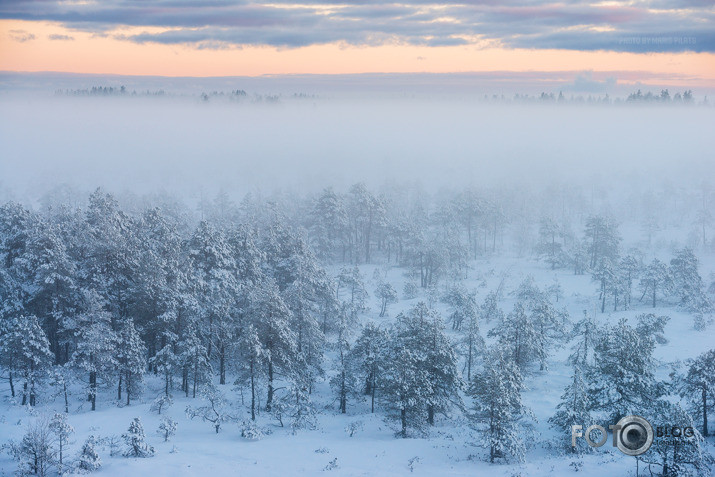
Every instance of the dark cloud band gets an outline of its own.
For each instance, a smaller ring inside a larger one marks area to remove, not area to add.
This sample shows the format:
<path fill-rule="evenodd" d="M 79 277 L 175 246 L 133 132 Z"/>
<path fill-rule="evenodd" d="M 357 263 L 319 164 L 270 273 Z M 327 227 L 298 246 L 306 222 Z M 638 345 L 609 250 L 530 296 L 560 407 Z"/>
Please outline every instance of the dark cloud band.
<path fill-rule="evenodd" d="M 381 2 L 377 0 L 288 1 L 224 0 L 110 0 L 89 4 L 44 0 L 7 0 L 0 3 L 0 18 L 59 22 L 70 28 L 105 35 L 119 26 L 160 27 L 167 31 L 114 36 L 123 40 L 140 43 L 187 44 L 202 48 L 224 48 L 248 45 L 264 45 L 288 48 L 330 43 L 358 45 L 400 44 L 438 46 L 473 44 L 484 41 L 510 48 L 629 51 L 644 52 L 715 51 L 715 8 L 709 0 L 659 0 L 630 2 L 621 6 L 606 6 L 576 1 L 549 3 L 531 0 L 501 2 L 493 0 L 420 1 L 407 3 Z M 15 41 L 28 41 L 27 37 L 15 35 Z"/>

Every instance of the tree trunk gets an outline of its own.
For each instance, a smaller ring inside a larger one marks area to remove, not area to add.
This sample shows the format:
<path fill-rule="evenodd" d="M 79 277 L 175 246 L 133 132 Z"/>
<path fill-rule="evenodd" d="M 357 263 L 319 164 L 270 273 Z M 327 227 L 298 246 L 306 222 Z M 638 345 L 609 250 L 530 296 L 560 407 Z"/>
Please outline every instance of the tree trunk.
<path fill-rule="evenodd" d="M 407 426 L 406 409 L 402 408 L 401 411 L 401 437 L 406 438 L 407 436 Z"/>
<path fill-rule="evenodd" d="M 223 384 L 222 385 L 226 383 L 225 360 L 225 346 L 222 342 L 220 349 L 220 384 Z"/>
<path fill-rule="evenodd" d="M 266 411 L 270 413 L 271 409 L 273 398 L 273 391 L 274 393 L 273 384 L 273 368 L 272 361 L 269 360 L 268 365 L 268 375 L 269 379 L 268 380 L 267 399 L 266 404 Z"/>
<path fill-rule="evenodd" d="M 117 398 L 119 402 L 122 398 L 122 374 L 120 370 L 119 376 L 117 392 Z"/>
<path fill-rule="evenodd" d="M 708 432 L 708 427 L 707 404 L 707 392 L 705 387 L 703 387 L 702 391 L 703 413 L 703 436 L 708 437 L 709 433 Z"/>
<path fill-rule="evenodd" d="M 255 413 L 256 402 L 255 395 L 255 390 L 254 367 L 254 361 L 251 359 L 250 366 L 251 391 L 251 418 L 254 422 L 256 418 Z"/>

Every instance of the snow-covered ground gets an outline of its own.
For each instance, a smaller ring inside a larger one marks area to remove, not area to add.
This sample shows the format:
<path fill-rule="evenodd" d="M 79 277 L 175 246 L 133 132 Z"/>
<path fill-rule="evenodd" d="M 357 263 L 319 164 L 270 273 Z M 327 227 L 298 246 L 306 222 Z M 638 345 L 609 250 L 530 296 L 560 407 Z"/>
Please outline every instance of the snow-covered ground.
<path fill-rule="evenodd" d="M 576 471 L 572 456 L 560 457 L 552 447 L 570 439 L 570 435 L 561 435 L 550 428 L 548 422 L 570 378 L 571 368 L 565 363 L 571 346 L 566 344 L 551 353 L 548 370 L 527 375 L 524 400 L 538 418 L 536 438 L 523 464 L 490 464 L 485 461 L 485 449 L 478 446 L 479 437 L 461 416 L 438 420 L 428 437 L 404 439 L 394 437 L 394 429 L 381 412 L 370 413 L 369 403 L 348 401 L 347 414 L 339 414 L 328 383 L 329 376 L 319 383 L 315 393 L 319 410 L 318 429 L 292 432 L 264 413 L 258 417 L 258 424 L 271 432 L 260 440 L 252 441 L 242 438 L 238 423 L 226 423 L 218 435 L 210 423 L 185 417 L 187 405 L 196 406 L 200 399 L 187 398 L 175 390 L 173 405 L 160 416 L 150 410 L 151 401 L 162 392 L 162 382 L 155 376 L 148 377 L 143 398 L 129 406 L 117 405 L 108 389 L 98 399 L 98 408 L 94 413 L 77 390 L 70 397 L 69 423 L 76 428 L 66 455 L 75 456 L 88 435 L 104 438 L 123 434 L 134 417 L 141 417 L 149 443 L 157 449 L 155 457 L 142 459 L 111 456 L 108 445 L 97 447 L 103 463 L 98 475 L 113 476 L 145 475 L 154 477 L 192 475 L 212 476 L 235 475 L 257 476 L 348 475 L 392 476 L 399 475 L 496 475 L 572 475 Z M 588 275 L 576 276 L 569 270 L 550 270 L 546 264 L 527 258 L 503 256 L 473 261 L 465 285 L 476 290 L 480 301 L 503 280 L 505 294 L 500 306 L 508 314 L 515 298 L 510 294 L 526 276 L 532 275 L 540 287 L 559 282 L 563 294 L 557 305 L 566 307 L 573 321 L 587 313 L 595 314 L 597 323 L 614 323 L 622 317 L 632 318 L 641 313 L 652 312 L 671 316 L 666 328 L 668 343 L 657 347 L 656 355 L 660 362 L 658 377 L 665 380 L 670 370 L 669 363 L 694 357 L 715 345 L 715 324 L 702 331 L 694 330 L 692 317 L 669 304 L 654 310 L 634 296 L 635 310 L 600 313 L 596 307 L 596 286 Z M 3 382 L 0 391 L 0 442 L 21 439 L 27 426 L 36 416 L 62 410 L 61 398 L 49 402 L 45 398 L 33 412 L 12 400 L 7 382 Z M 580 459 L 578 475 L 592 476 L 617 475 L 635 475 L 636 460 L 607 445 Z M 373 271 L 379 267 L 403 297 L 404 269 L 366 264 L 361 269 L 370 291 L 374 290 Z M 421 296 L 388 306 L 388 316 L 380 319 L 377 300 L 371 297 L 370 310 L 362 319 L 388 323 L 400 312 L 429 297 Z M 176 435 L 167 443 L 156 432 L 162 415 L 169 415 L 179 422 Z M 240 395 L 230 383 L 219 387 L 234 404 L 236 413 L 249 418 L 247 407 L 240 405 Z M 7 453 L 0 453 L 0 475 L 11 475 L 17 466 Z M 715 257 L 705 255 L 701 260 L 701 276 L 708 277 L 715 268 Z M 434 301 L 434 306 L 446 317 L 446 305 Z M 484 337 L 493 323 L 481 323 L 481 333 Z M 351 437 L 347 428 L 351 425 L 357 429 Z M 713 441 L 711 437 L 707 447 L 712 454 Z M 326 365 L 334 358 L 328 353 Z"/>

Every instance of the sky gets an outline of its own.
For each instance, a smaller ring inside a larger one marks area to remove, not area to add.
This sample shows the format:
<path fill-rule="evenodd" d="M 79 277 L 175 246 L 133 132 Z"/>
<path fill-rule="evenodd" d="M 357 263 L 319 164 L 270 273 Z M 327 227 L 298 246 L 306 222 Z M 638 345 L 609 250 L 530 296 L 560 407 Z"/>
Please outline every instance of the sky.
<path fill-rule="evenodd" d="M 612 76 L 618 81 L 712 89 L 715 85 L 715 4 L 708 0 L 552 1 L 534 0 L 507 1 L 487 0 L 419 0 L 408 3 L 383 0 L 163 0 L 1 0 L 0 5 L 0 71 L 31 72 L 45 71 L 102 74 L 206 77 L 317 74 L 495 72 L 534 72 L 585 71 Z"/>

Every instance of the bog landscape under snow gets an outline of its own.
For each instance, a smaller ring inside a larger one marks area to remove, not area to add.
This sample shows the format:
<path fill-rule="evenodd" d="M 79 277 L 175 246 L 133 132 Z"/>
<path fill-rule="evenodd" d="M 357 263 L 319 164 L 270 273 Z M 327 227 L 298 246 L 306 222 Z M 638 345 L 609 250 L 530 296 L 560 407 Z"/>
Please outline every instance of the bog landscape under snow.
<path fill-rule="evenodd" d="M 95 473 L 101 476 L 153 475 L 352 476 L 713 475 L 715 451 L 715 194 L 711 106 L 698 96 L 690 103 L 540 97 L 512 99 L 448 95 L 345 95 L 245 93 L 239 86 L 220 94 L 160 94 L 68 89 L 51 96 L 27 91 L 0 97 L 0 475 Z M 600 448 L 572 435 L 572 425 L 607 427 L 627 415 L 643 416 L 656 428 L 692 430 L 669 440 L 657 435 L 649 451 L 634 457 L 613 446 L 611 432 Z"/>

